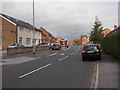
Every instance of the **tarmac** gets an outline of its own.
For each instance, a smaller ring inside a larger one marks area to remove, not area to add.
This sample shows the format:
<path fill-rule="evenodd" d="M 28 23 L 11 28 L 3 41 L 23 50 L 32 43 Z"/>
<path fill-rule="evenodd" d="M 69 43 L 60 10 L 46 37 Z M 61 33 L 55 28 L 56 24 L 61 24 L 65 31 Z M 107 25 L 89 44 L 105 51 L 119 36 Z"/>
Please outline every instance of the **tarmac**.
<path fill-rule="evenodd" d="M 111 56 L 107 54 L 103 54 L 102 56 L 102 60 L 97 62 L 99 67 L 98 71 L 99 73 L 98 88 L 118 88 L 119 86 L 118 84 L 119 80 L 118 76 L 119 66 L 118 68 L 119 64 L 118 60 L 117 60 Z M 46 51 L 39 51 L 34 55 L 33 56 L 32 52 L 25 53 L 21 54 L 11 55 L 7 56 L 6 53 L 6 51 L 2 52 L 0 52 L 0 67 L 8 65 L 17 64 L 29 61 L 34 60 L 38 58 L 40 58 L 51 54 L 56 53 L 56 51 L 48 50 L 50 51 L 44 50 Z"/>

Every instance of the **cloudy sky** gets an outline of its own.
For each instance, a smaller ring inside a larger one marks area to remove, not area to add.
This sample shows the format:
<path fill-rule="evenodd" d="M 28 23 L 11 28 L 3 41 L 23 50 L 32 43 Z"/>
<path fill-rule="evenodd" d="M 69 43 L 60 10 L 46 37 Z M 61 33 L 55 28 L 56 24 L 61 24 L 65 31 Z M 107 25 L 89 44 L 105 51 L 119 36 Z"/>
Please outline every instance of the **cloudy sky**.
<path fill-rule="evenodd" d="M 110 28 L 111 30 L 113 29 L 113 25 L 118 25 L 118 4 L 117 0 L 116 0 L 113 2 L 84 2 L 74 1 L 74 2 L 69 0 L 69 1 L 58 0 L 54 1 L 55 0 L 49 1 L 44 1 L 38 2 L 38 0 L 35 0 L 35 8 L 34 6 L 35 12 L 35 25 L 37 28 L 42 27 L 44 27 L 47 31 L 51 33 L 56 37 L 61 37 L 66 38 L 69 40 L 71 40 L 75 38 L 80 37 L 80 35 L 89 35 L 92 25 L 94 21 L 96 14 L 102 23 L 104 28 Z M 32 20 L 33 6 L 32 8 L 33 3 L 31 2 L 18 2 L 14 0 L 15 1 L 5 2 L 3 0 L 2 5 L 2 13 L 19 19 L 32 24 Z"/>

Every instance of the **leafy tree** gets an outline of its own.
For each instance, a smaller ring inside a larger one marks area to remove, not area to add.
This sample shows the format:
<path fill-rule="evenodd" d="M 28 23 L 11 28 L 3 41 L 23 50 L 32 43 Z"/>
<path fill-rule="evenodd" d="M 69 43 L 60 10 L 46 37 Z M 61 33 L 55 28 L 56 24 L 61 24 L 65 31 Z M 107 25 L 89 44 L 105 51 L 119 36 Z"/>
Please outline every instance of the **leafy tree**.
<path fill-rule="evenodd" d="M 75 40 L 74 39 L 73 44 L 77 45 L 79 41 L 80 40 Z"/>
<path fill-rule="evenodd" d="M 102 34 L 104 33 L 100 33 L 104 30 L 103 29 L 102 25 L 97 16 L 95 17 L 95 21 L 92 29 L 90 35 L 90 41 L 95 44 L 101 44 L 101 40 L 102 40 L 104 35 Z"/>

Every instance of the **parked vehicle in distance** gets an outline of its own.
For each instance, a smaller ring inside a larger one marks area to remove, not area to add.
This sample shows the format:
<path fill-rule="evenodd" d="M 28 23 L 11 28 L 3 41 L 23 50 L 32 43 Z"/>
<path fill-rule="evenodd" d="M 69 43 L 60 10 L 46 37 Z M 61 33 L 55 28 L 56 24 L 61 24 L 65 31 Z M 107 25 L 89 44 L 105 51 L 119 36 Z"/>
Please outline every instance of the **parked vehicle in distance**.
<path fill-rule="evenodd" d="M 52 46 L 52 50 L 61 50 L 61 46 L 58 44 L 53 44 Z"/>
<path fill-rule="evenodd" d="M 40 43 L 36 45 L 41 46 L 49 46 L 47 47 L 51 48 L 51 44 L 49 43 Z"/>
<path fill-rule="evenodd" d="M 82 50 L 82 60 L 84 61 L 89 58 L 93 58 L 99 60 L 101 60 L 101 51 L 99 46 L 95 44 L 90 44 L 92 45 L 85 45 Z"/>
<path fill-rule="evenodd" d="M 20 43 L 12 43 L 8 45 L 8 48 L 15 48 L 24 47 L 24 45 Z"/>

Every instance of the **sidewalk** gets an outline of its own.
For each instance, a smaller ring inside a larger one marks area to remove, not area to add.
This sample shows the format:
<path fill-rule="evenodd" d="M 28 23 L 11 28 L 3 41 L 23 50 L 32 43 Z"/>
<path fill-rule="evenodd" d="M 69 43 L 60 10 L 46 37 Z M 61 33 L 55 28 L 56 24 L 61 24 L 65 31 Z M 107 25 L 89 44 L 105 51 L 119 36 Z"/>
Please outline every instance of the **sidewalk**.
<path fill-rule="evenodd" d="M 0 52 L 0 57 L 3 56 L 7 55 L 7 50 L 2 51 L 1 49 Z"/>
<path fill-rule="evenodd" d="M 103 54 L 102 56 L 102 60 L 100 61 L 98 61 L 99 69 L 99 84 L 98 88 L 118 88 L 118 63 L 119 65 L 118 61 L 109 55 L 107 54 Z"/>
<path fill-rule="evenodd" d="M 13 64 L 17 64 L 29 61 L 41 58 L 42 57 L 55 53 L 57 51 L 48 50 L 44 50 L 42 51 L 36 51 L 36 54 L 34 54 L 31 52 L 24 53 L 12 55 L 2 56 L 0 58 L 0 66 L 10 65 Z"/>

